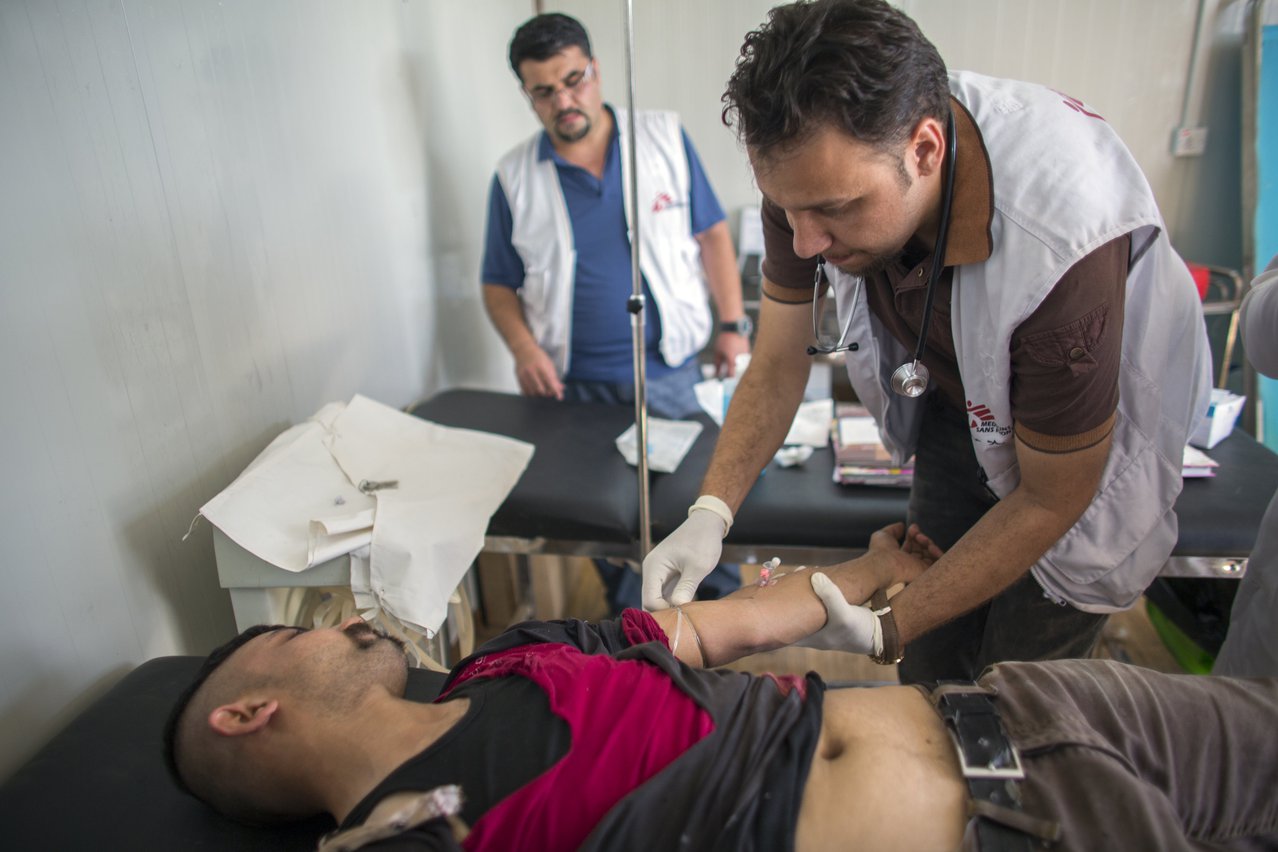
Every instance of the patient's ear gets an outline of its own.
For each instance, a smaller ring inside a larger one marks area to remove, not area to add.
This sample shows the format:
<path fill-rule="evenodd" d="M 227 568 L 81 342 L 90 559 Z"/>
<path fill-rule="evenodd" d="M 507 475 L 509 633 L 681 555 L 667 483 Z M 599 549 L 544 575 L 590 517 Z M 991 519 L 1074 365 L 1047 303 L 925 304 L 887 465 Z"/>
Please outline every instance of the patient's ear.
<path fill-rule="evenodd" d="M 264 728 L 268 725 L 279 706 L 278 700 L 261 698 L 244 698 L 232 703 L 219 706 L 210 713 L 209 724 L 213 731 L 224 736 L 237 736 L 254 733 Z"/>

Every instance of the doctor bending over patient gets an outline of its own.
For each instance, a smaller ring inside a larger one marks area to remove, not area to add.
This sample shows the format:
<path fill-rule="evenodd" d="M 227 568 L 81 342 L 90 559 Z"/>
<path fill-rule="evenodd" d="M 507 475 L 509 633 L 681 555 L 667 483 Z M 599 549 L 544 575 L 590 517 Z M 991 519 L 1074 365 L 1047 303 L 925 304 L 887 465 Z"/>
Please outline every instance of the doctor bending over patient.
<path fill-rule="evenodd" d="M 1278 683 L 1164 675 L 1105 661 L 1000 664 L 974 685 L 828 690 L 818 675 L 774 677 L 703 668 L 830 629 L 821 604 L 841 593 L 854 601 L 916 575 L 933 556 L 922 538 L 898 549 L 899 525 L 876 534 L 865 557 L 828 569 L 814 581 L 792 574 L 719 600 L 653 613 L 629 609 L 619 621 L 527 623 L 512 628 L 453 669 L 440 698 L 428 705 L 403 699 L 407 663 L 399 645 L 356 618 L 330 629 L 254 627 L 215 653 L 176 708 L 165 733 L 171 769 L 181 784 L 224 814 L 256 823 L 330 813 L 341 825 L 320 850 L 821 849 L 911 850 L 1000 849 L 1223 849 L 1257 840 L 1277 843 Z M 966 779 L 950 735 L 952 723 L 969 763 L 1006 777 Z"/>
<path fill-rule="evenodd" d="M 766 24 L 748 35 L 724 96 L 726 117 L 744 142 L 763 201 L 765 255 L 762 309 L 750 368 L 741 378 L 690 518 L 647 555 L 642 599 L 648 610 L 686 601 L 715 561 L 734 513 L 786 434 L 805 387 L 813 351 L 845 351 L 850 383 L 899 461 L 915 456 L 909 516 L 947 552 L 892 608 L 900 638 L 908 649 L 898 669 L 904 682 L 974 676 L 992 661 L 1086 657 L 1109 612 L 1127 608 L 1138 598 L 1177 543 L 1174 501 L 1182 486 L 1181 460 L 1187 435 L 1206 411 L 1211 369 L 1200 302 L 1188 271 L 1169 243 L 1155 200 L 1137 163 L 1105 119 L 1075 99 L 1043 86 L 947 69 L 935 48 L 906 15 L 881 0 L 824 0 L 774 7 Z M 837 331 L 814 341 L 822 305 L 832 294 L 837 304 Z"/>

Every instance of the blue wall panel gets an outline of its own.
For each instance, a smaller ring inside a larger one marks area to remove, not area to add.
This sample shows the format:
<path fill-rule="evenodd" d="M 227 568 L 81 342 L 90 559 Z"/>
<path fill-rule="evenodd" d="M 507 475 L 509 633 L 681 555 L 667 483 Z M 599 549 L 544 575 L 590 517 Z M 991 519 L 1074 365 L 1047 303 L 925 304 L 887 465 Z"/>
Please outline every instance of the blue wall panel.
<path fill-rule="evenodd" d="M 1278 251 L 1278 26 L 1270 25 L 1262 29 L 1262 55 L 1257 96 L 1257 207 L 1254 225 L 1255 265 L 1257 270 L 1261 270 Z M 1278 452 L 1278 380 L 1259 376 L 1259 389 L 1264 405 L 1263 434 L 1266 445 Z"/>

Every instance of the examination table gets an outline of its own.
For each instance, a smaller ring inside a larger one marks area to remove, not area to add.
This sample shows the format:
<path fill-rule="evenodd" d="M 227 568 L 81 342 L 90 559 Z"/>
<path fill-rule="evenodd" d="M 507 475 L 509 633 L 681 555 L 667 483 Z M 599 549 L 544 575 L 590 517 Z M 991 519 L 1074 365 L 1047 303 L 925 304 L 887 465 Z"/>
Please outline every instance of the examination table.
<path fill-rule="evenodd" d="M 147 850 L 282 852 L 314 850 L 317 838 L 334 824 L 326 817 L 278 828 L 254 828 L 227 821 L 176 788 L 168 776 L 162 755 L 162 730 L 173 702 L 194 676 L 204 658 L 177 656 L 152 659 L 133 670 L 77 717 L 0 788 L 0 848 L 18 850 L 143 852 Z M 437 695 L 445 675 L 423 669 L 409 671 L 407 694 L 416 700 L 429 701 Z"/>
<path fill-rule="evenodd" d="M 195 657 L 166 657 L 140 665 L 85 711 L 0 787 L 0 830 L 4 848 L 69 850 L 90 849 L 273 850 L 310 849 L 327 824 L 319 821 L 277 830 L 249 829 L 219 818 L 171 786 L 161 757 L 161 730 L 171 704 L 200 663 Z M 638 534 L 638 503 L 633 474 L 612 443 L 633 419 L 628 406 L 570 405 L 482 391 L 456 390 L 443 393 L 414 408 L 414 413 L 445 425 L 481 429 L 530 441 L 538 447 L 527 471 L 490 522 L 486 545 L 491 551 L 635 554 Z M 837 558 L 863 549 L 872 530 L 904 517 L 908 494 L 901 489 L 837 486 L 831 481 L 832 459 L 824 448 L 800 468 L 782 469 L 771 464 L 743 505 L 725 547 L 728 559 Z M 1278 485 L 1278 457 L 1238 431 L 1209 453 L 1222 465 L 1216 478 L 1187 482 L 1178 500 L 1180 539 L 1164 573 L 1205 576 L 1236 576 L 1255 540 L 1264 509 Z M 653 538 L 658 540 L 679 524 L 696 495 L 718 431 L 706 418 L 706 427 L 677 473 L 652 475 Z M 410 674 L 410 694 L 428 700 L 438 689 L 443 676 L 418 669 Z M 228 582 L 219 563 L 224 586 L 250 588 L 248 581 Z M 259 588 L 273 582 L 263 576 L 253 582 Z"/>

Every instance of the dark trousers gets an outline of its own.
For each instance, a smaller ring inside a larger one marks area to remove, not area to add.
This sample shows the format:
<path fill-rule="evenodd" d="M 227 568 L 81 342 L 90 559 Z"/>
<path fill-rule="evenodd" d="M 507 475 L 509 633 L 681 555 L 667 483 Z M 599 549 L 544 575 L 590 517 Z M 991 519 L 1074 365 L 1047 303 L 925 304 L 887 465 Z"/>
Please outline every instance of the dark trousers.
<path fill-rule="evenodd" d="M 688 417 L 700 409 L 693 387 L 701 378 L 699 365 L 694 357 L 677 370 L 647 382 L 647 405 L 651 416 L 666 419 L 680 419 Z M 594 563 L 605 590 L 605 595 L 611 615 L 618 616 L 626 608 L 642 609 L 642 585 L 640 575 L 625 564 L 595 558 Z M 635 394 L 633 383 L 617 383 L 586 381 L 569 381 L 565 383 L 564 400 L 571 402 L 595 402 L 633 405 Z M 739 565 L 726 563 L 716 566 L 699 587 L 696 596 L 700 600 L 712 600 L 729 594 L 741 586 Z"/>
<path fill-rule="evenodd" d="M 898 670 L 902 683 L 925 683 L 945 679 L 973 680 L 990 664 L 1007 660 L 1033 661 L 1088 656 L 1105 623 L 1106 615 L 1087 613 L 1047 598 L 1038 582 L 1028 572 L 1014 584 L 984 604 L 910 642 Z M 971 442 L 965 414 L 945 403 L 935 392 L 927 400 L 915 463 L 915 474 L 908 517 L 943 549 L 950 549 L 998 500 L 985 485 Z"/>
<path fill-rule="evenodd" d="M 1074 660 L 1059 662 L 997 665 L 978 681 L 994 692 L 994 703 L 1010 740 L 1021 750 L 1025 774 L 1021 799 L 1026 815 L 1060 822 L 1063 834 L 1053 850 L 1156 850 L 1163 852 L 1278 849 L 1278 681 L 1165 674 L 1105 660 Z M 965 839 L 964 850 L 976 848 Z"/>

